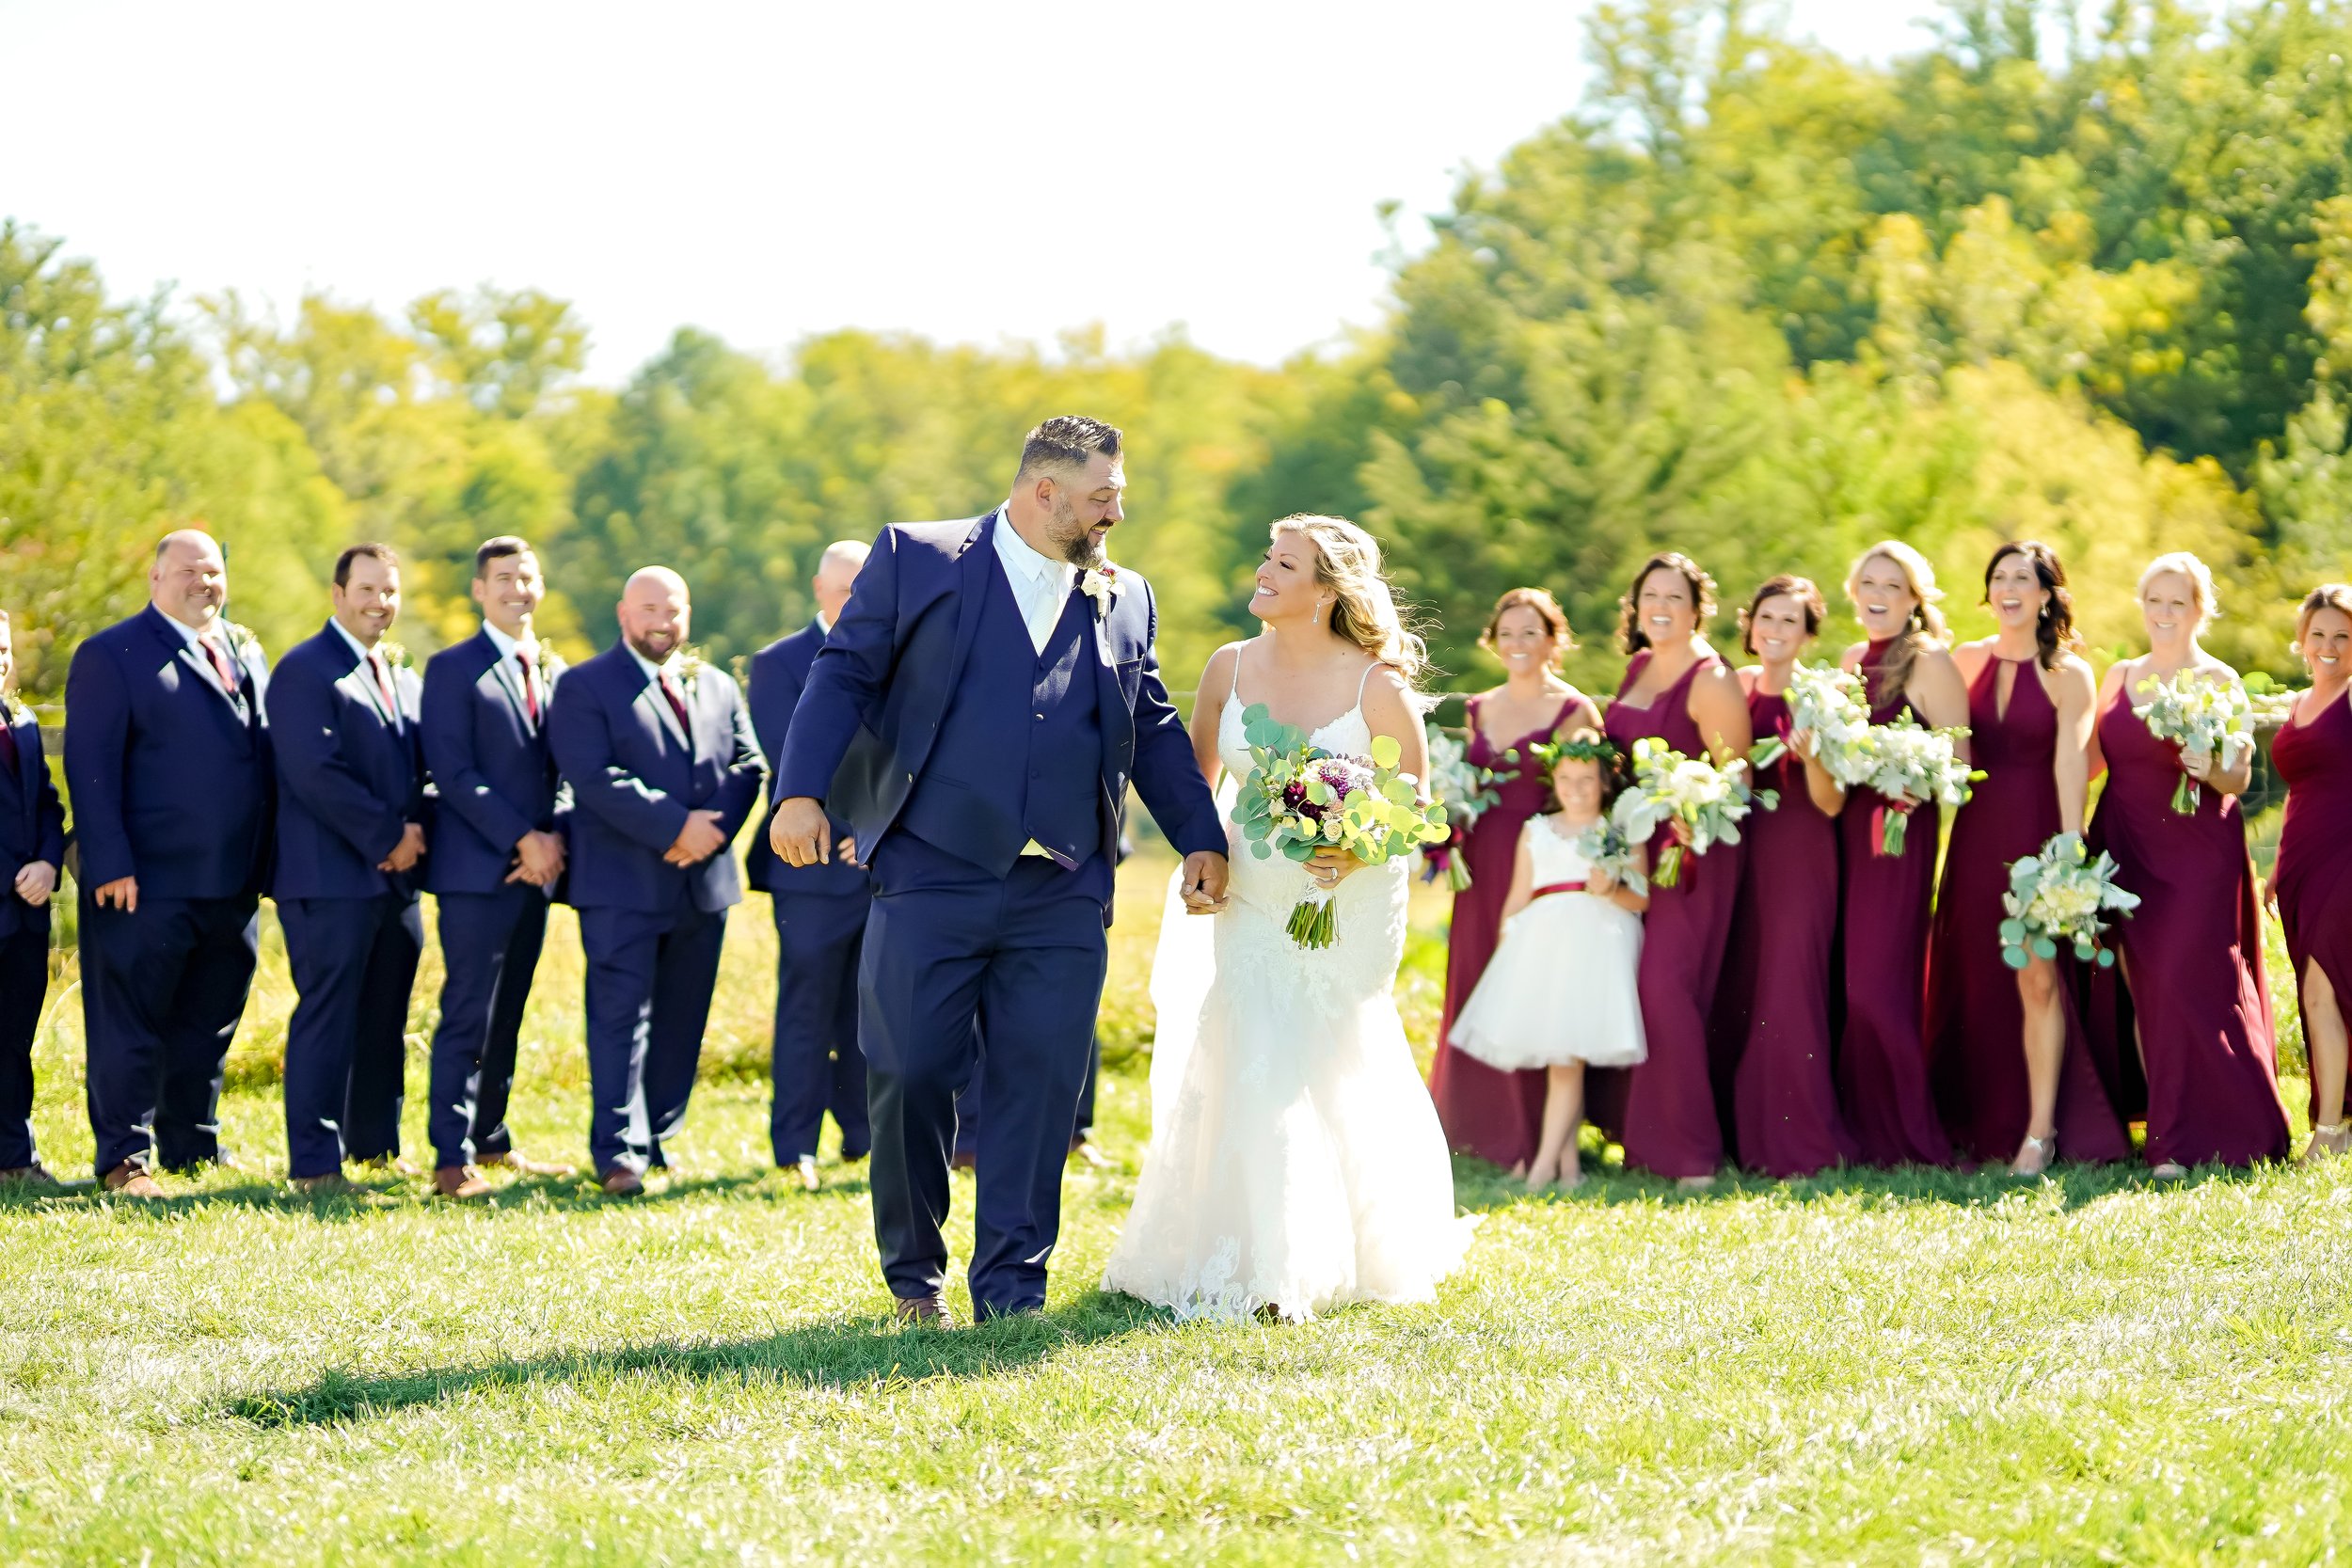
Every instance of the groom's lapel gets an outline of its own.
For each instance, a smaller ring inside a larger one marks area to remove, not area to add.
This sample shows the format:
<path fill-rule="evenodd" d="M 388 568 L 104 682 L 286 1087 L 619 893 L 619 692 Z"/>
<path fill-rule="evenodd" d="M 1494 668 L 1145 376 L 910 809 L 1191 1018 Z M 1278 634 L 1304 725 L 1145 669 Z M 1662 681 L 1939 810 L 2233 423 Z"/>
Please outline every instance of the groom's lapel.
<path fill-rule="evenodd" d="M 976 521 L 956 560 L 958 575 L 958 619 L 945 689 L 952 691 L 961 681 L 975 637 L 994 559 L 991 530 L 997 524 L 998 514 L 993 512 Z"/>

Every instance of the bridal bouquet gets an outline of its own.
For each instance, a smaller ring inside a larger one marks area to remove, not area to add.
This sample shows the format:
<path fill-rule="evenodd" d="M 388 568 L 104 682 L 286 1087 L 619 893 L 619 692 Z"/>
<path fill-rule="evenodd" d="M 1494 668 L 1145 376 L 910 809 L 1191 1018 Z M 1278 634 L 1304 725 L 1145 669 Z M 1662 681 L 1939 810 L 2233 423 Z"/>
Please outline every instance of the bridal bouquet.
<path fill-rule="evenodd" d="M 1616 798 L 1611 819 L 1629 843 L 1647 843 L 1661 826 L 1672 828 L 1675 840 L 1663 848 L 1648 880 L 1657 887 L 1672 888 L 1680 881 L 1684 853 L 1702 857 L 1715 843 L 1739 843 L 1739 823 L 1756 803 L 1770 811 L 1778 805 L 1774 791 L 1754 792 L 1747 780 L 1748 763 L 1740 760 L 1721 768 L 1706 758 L 1688 758 L 1651 736 L 1632 743 L 1633 783 Z"/>
<path fill-rule="evenodd" d="M 1606 815 L 1585 829 L 1576 840 L 1577 852 L 1592 869 L 1602 872 L 1637 895 L 1647 895 L 1648 883 L 1637 862 L 1635 842 Z"/>
<path fill-rule="evenodd" d="M 2134 709 L 2154 737 L 2178 743 L 2185 755 L 2214 756 L 2224 772 L 2235 768 L 2252 749 L 2251 705 L 2237 682 L 2216 682 L 2185 669 L 2166 681 L 2151 679 L 2139 683 L 2138 691 L 2146 699 Z M 2172 795 L 2171 809 L 2179 815 L 2193 815 L 2202 802 L 2201 784 L 2185 771 Z"/>
<path fill-rule="evenodd" d="M 1447 810 L 1441 803 L 1422 802 L 1414 777 L 1400 771 L 1401 749 L 1392 737 L 1374 736 L 1369 757 L 1338 754 L 1311 746 L 1300 730 L 1273 721 L 1264 705 L 1252 705 L 1241 717 L 1254 765 L 1237 800 L 1237 819 L 1257 858 L 1269 859 L 1277 852 L 1301 864 L 1326 845 L 1348 851 L 1368 865 L 1377 865 L 1449 837 Z M 1292 910 L 1286 930 L 1302 949 L 1326 949 L 1336 940 L 1331 889 L 1317 886 Z"/>
<path fill-rule="evenodd" d="M 2077 959 L 2109 968 L 2116 956 L 2099 941 L 2106 927 L 2106 911 L 2127 913 L 2140 905 L 2140 897 L 2115 884 L 2116 862 L 2104 851 L 2093 861 L 2079 835 L 2061 833 L 2053 837 L 2039 852 L 2011 863 L 2010 887 L 2002 898 L 2009 915 L 1999 925 L 2004 962 L 2021 971 L 2035 958 L 2055 958 L 2061 943 L 2070 946 Z"/>
<path fill-rule="evenodd" d="M 1847 756 L 1871 726 L 1860 679 L 1852 673 L 1832 666 L 1799 665 L 1792 668 L 1785 696 L 1791 734 L 1810 734 L 1817 757 L 1836 774 L 1838 760 Z M 1751 756 L 1751 766 L 1758 770 L 1778 762 L 1789 751 L 1788 737 L 1775 735 L 1759 742 Z"/>
<path fill-rule="evenodd" d="M 1843 784 L 1867 787 L 1885 799 L 1873 811 L 1873 825 L 1878 834 L 1877 854 L 1885 858 L 1903 853 L 1910 814 L 1916 804 L 1962 805 L 1970 798 L 1972 782 L 1984 776 L 1959 760 L 1955 743 L 1968 735 L 1965 726 L 1933 730 L 1906 716 L 1884 724 L 1872 725 L 1846 754 L 1828 766 Z"/>
<path fill-rule="evenodd" d="M 1470 763 L 1461 733 L 1430 723 L 1426 728 L 1430 777 L 1428 782 L 1433 801 L 1444 808 L 1450 829 L 1446 839 L 1422 850 L 1432 879 L 1442 870 L 1453 892 L 1461 892 L 1472 884 L 1464 851 L 1466 834 L 1478 816 L 1499 800 L 1493 771 Z"/>

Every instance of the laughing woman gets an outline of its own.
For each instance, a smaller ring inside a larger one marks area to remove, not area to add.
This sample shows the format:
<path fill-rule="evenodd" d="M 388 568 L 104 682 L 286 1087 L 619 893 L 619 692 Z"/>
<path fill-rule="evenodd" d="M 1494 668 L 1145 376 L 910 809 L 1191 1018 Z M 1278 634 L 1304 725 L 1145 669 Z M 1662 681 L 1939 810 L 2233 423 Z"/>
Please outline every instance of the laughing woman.
<path fill-rule="evenodd" d="M 1786 694 L 1791 673 L 1819 632 L 1827 610 L 1820 589 L 1807 578 L 1783 574 L 1764 582 L 1740 618 L 1743 648 L 1760 662 L 1739 672 L 1755 736 L 1782 741 L 1784 754 L 1756 777 L 1756 787 L 1779 792 L 1775 810 L 1753 813 L 1745 826 L 1741 885 L 1714 1010 L 1715 1059 L 1737 1062 L 1732 1095 L 1738 1160 L 1743 1167 L 1782 1179 L 1808 1176 L 1854 1159 L 1857 1150 L 1839 1113 L 1832 1067 L 1829 997 L 1839 895 L 1837 821 L 1845 791 L 1810 752 L 1810 736 L 1792 734 Z"/>
<path fill-rule="evenodd" d="M 2296 981 L 2311 1075 L 2312 1135 L 2304 1158 L 2344 1153 L 2352 1143 L 2344 1114 L 2348 1037 L 2343 1000 L 2352 992 L 2352 705 L 2344 696 L 2352 682 L 2352 586 L 2327 583 L 2304 600 L 2298 615 L 2297 650 L 2309 667 L 2313 684 L 2296 701 L 2272 749 L 2272 764 L 2290 789 L 2272 885 Z"/>
<path fill-rule="evenodd" d="M 1708 1021 L 1740 884 L 1740 845 L 1718 844 L 1691 863 L 1675 887 L 1653 886 L 1637 978 L 1649 1056 L 1622 1082 L 1622 1139 L 1627 1164 L 1696 1188 L 1710 1183 L 1724 1158 L 1723 1130 L 1708 1052 Z M 1720 765 L 1746 755 L 1752 737 L 1745 697 L 1738 681 L 1701 634 L 1714 609 L 1713 583 L 1686 555 L 1662 551 L 1644 563 L 1622 602 L 1621 641 L 1631 661 L 1604 721 L 1608 739 L 1629 755 L 1634 740 L 1652 736 L 1688 756 L 1710 756 Z M 1652 864 L 1668 841 L 1662 828 L 1649 847 Z"/>
<path fill-rule="evenodd" d="M 1505 684 L 1468 699 L 1469 763 L 1496 771 L 1495 800 L 1466 832 L 1461 850 L 1473 879 L 1454 900 L 1443 1013 L 1429 1086 L 1451 1147 L 1523 1175 L 1538 1143 L 1548 1083 L 1545 1069 L 1501 1070 L 1455 1049 L 1450 1042 L 1454 1022 L 1494 954 L 1524 825 L 1544 807 L 1550 791 L 1539 767 L 1514 768 L 1509 756 L 1526 757 L 1555 734 L 1600 725 L 1592 701 L 1558 675 L 1558 662 L 1575 644 L 1566 616 L 1550 592 L 1522 586 L 1500 596 L 1479 642 L 1505 667 Z"/>
<path fill-rule="evenodd" d="M 2191 754 L 2153 735 L 2135 710 L 2157 683 L 2182 677 L 2234 687 L 2236 673 L 2202 649 L 2198 634 L 2217 609 L 2210 574 L 2196 557 L 2183 553 L 2159 557 L 2141 575 L 2139 597 L 2151 652 L 2109 668 L 2100 696 L 2091 768 L 2109 773 L 2090 834 L 2092 846 L 2114 854 L 2120 884 L 2141 897 L 2139 908 L 2118 927 L 2118 945 L 2147 1087 L 2147 1156 L 2159 1177 L 2177 1177 L 2199 1162 L 2242 1164 L 2284 1154 L 2290 1132 L 2276 1089 L 2272 1019 L 2263 979 L 2259 913 L 2238 799 L 2250 780 L 2251 755 L 2226 769 L 2213 754 Z M 2187 815 L 2174 810 L 2174 793 L 2185 772 L 2202 785 L 2199 801 Z M 2119 1027 L 2116 1051 L 2132 1035 Z"/>
<path fill-rule="evenodd" d="M 2079 654 L 2064 568 L 2048 546 L 2027 540 L 2001 545 L 1987 563 L 1984 602 L 1994 611 L 1997 635 L 1956 648 L 1953 657 L 1968 686 L 1972 758 L 1985 775 L 1955 817 L 1934 916 L 1930 974 L 1928 1041 L 1934 1091 L 1945 1127 L 1962 1156 L 1979 1162 L 2007 1160 L 2012 1176 L 2039 1176 L 2060 1151 L 2076 1162 L 2116 1161 L 2130 1155 L 2129 1139 L 2097 1078 L 2074 997 L 2057 961 L 2037 957 L 2014 973 L 2002 961 L 1998 933 L 2010 863 L 2039 851 L 2056 833 L 2084 831 L 2096 681 Z"/>
<path fill-rule="evenodd" d="M 1930 1097 L 1922 1023 L 1931 912 L 1939 836 L 1933 809 L 1906 834 L 1899 854 L 1883 854 L 1878 825 L 1881 812 L 1921 806 L 1860 788 L 1850 793 L 1839 820 L 1843 852 L 1844 985 L 1848 1008 L 1836 1065 L 1842 1108 L 1867 1164 L 1947 1164 L 1951 1152 Z M 1873 723 L 1887 723 L 1905 714 L 1932 728 L 1965 726 L 1969 716 L 1968 689 L 1947 647 L 1933 570 L 1921 554 L 1897 540 L 1876 544 L 1855 562 L 1844 586 L 1869 641 L 1847 651 L 1843 666 L 1863 677 Z"/>

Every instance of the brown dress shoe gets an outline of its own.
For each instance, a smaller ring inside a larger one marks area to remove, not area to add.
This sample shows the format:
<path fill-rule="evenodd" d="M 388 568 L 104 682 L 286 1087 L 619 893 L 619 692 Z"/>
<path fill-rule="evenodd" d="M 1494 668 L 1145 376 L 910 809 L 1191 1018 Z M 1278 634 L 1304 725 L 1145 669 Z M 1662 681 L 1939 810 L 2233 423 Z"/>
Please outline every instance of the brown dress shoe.
<path fill-rule="evenodd" d="M 49 1188 L 60 1185 L 56 1179 L 36 1161 L 31 1164 L 0 1170 L 0 1187 L 20 1187 Z"/>
<path fill-rule="evenodd" d="M 958 1326 L 943 1296 L 935 1295 L 894 1299 L 894 1322 L 902 1326 L 951 1329 Z"/>
<path fill-rule="evenodd" d="M 448 1165 L 436 1168 L 433 1178 L 433 1190 L 437 1196 L 458 1199 L 470 1199 L 485 1196 L 493 1190 L 477 1169 L 469 1165 Z"/>
<path fill-rule="evenodd" d="M 308 1177 L 293 1177 L 289 1179 L 289 1186 L 298 1194 L 313 1196 L 328 1196 L 357 1194 L 364 1190 L 340 1171 Z"/>
<path fill-rule="evenodd" d="M 615 1196 L 635 1196 L 644 1192 L 644 1182 L 637 1174 L 624 1167 L 615 1167 L 606 1173 L 601 1180 L 601 1188 L 606 1195 Z"/>
<path fill-rule="evenodd" d="M 568 1164 L 535 1161 L 516 1150 L 510 1149 L 500 1153 L 480 1155 L 477 1163 L 483 1166 L 502 1167 L 529 1177 L 563 1178 L 577 1175 L 577 1167 Z"/>
<path fill-rule="evenodd" d="M 166 1196 L 163 1189 L 143 1167 L 130 1161 L 124 1161 L 104 1175 L 102 1184 L 106 1191 L 125 1197 L 146 1200 L 161 1199 Z"/>

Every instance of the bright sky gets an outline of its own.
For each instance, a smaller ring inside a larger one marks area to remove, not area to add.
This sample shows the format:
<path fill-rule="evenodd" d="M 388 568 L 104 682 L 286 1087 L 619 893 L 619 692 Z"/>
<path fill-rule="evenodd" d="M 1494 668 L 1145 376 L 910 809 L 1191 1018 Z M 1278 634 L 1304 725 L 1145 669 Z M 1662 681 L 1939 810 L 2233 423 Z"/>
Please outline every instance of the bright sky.
<path fill-rule="evenodd" d="M 391 309 L 437 286 L 533 286 L 576 302 L 593 331 L 591 374 L 615 384 L 689 322 L 752 351 L 781 351 L 812 333 L 850 325 L 990 344 L 1100 321 L 1116 346 L 1182 324 L 1204 348 L 1265 363 L 1377 317 L 1386 291 L 1384 198 L 1413 215 L 1444 208 L 1456 178 L 1573 107 L 1583 74 L 1581 25 L 1591 0 L 1483 0 L 1452 8 L 1379 0 L 1209 0 L 1073 8 L 908 0 L 887 7 L 679 0 L 635 4 L 407 0 L 396 7 L 279 0 L 0 0 L 0 77 L 8 132 L 0 208 L 96 261 L 118 295 L 173 280 L 183 296 L 231 287 L 289 310 L 307 287 Z M 1926 0 L 1790 0 L 1794 30 L 1875 58 L 1918 47 Z"/>

